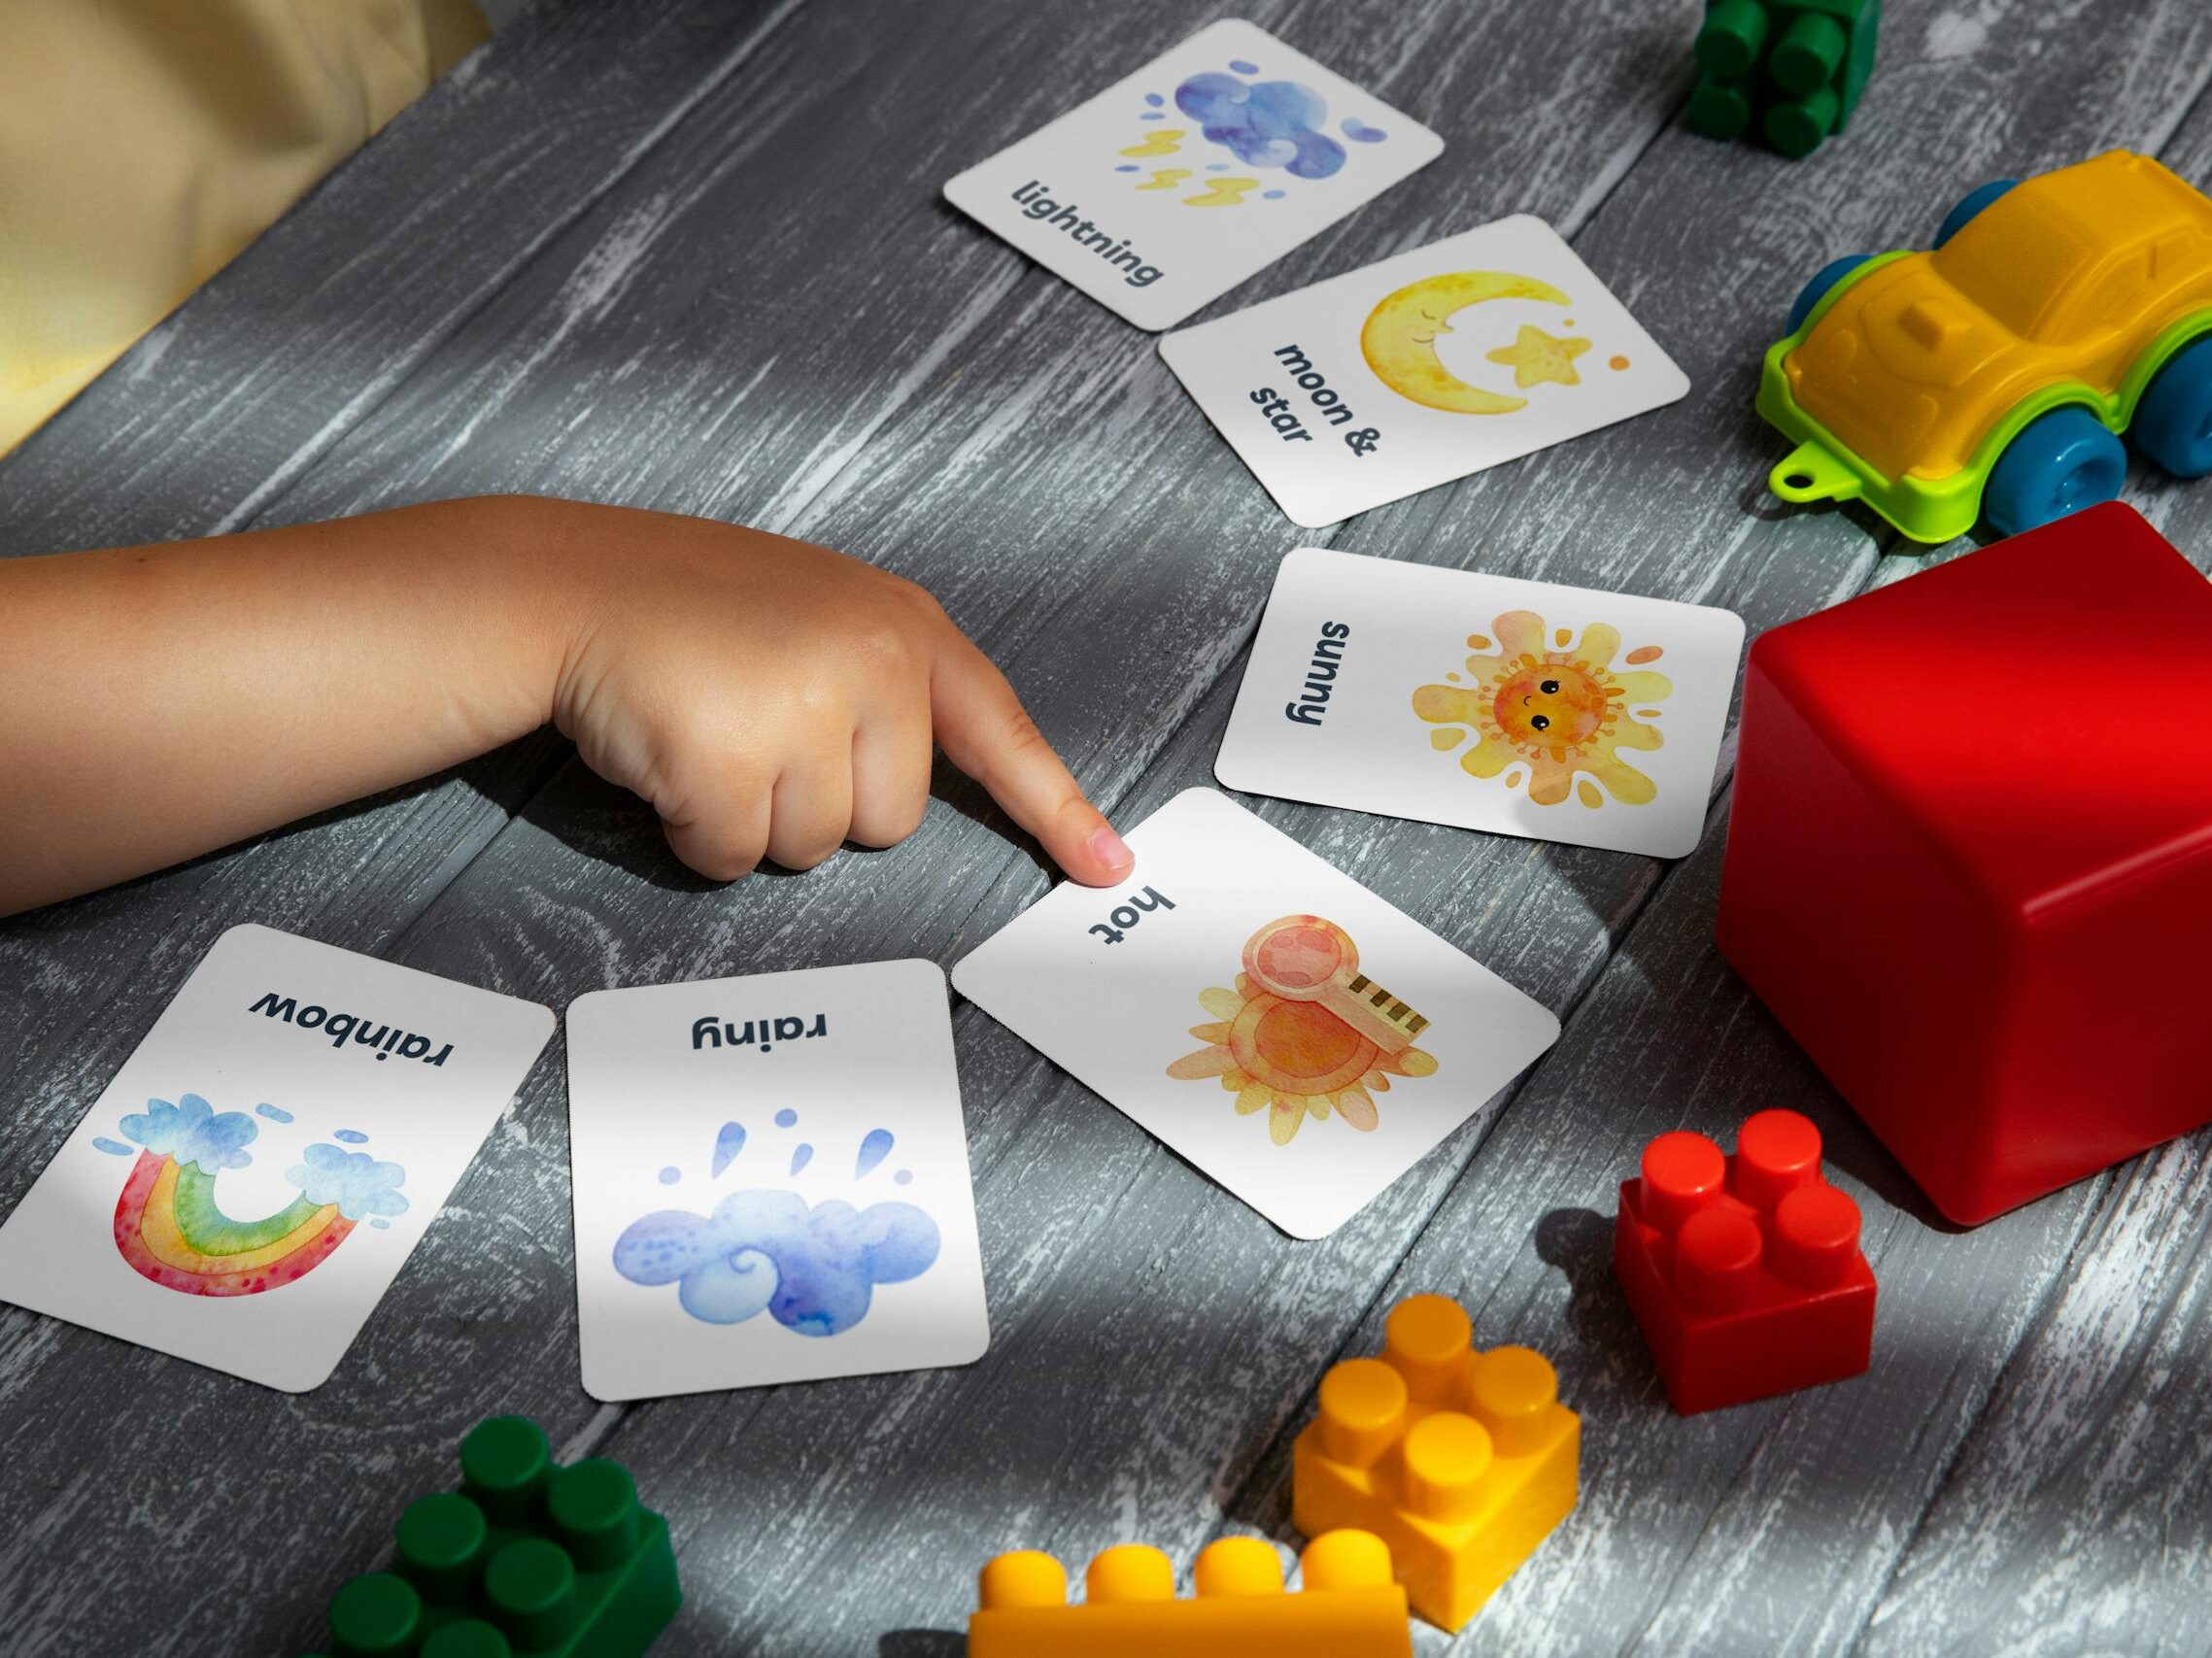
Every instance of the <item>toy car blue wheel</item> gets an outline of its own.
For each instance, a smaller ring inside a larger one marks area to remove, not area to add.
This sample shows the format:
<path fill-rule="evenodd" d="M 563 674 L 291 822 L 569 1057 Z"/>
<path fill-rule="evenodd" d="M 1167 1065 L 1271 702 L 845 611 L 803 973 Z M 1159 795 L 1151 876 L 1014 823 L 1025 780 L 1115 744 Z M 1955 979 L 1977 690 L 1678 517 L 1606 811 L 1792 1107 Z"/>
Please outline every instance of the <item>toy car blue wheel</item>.
<path fill-rule="evenodd" d="M 2003 536 L 2019 534 L 2118 495 L 2126 476 L 2126 452 L 2122 441 L 2085 408 L 2075 406 L 2058 409 L 2033 421 L 2014 437 L 1990 474 L 1983 496 L 1984 512 L 1992 526 Z"/>
<path fill-rule="evenodd" d="M 2129 434 L 2138 450 L 2173 476 L 2193 479 L 2212 471 L 2212 336 L 2189 344 L 2167 361 L 2150 383 L 2137 405 Z"/>
<path fill-rule="evenodd" d="M 1933 247 L 1939 249 L 1991 204 L 2016 186 L 2018 180 L 2006 179 L 1989 182 L 1961 198 L 1943 220 L 1935 235 Z"/>
<path fill-rule="evenodd" d="M 1806 318 L 1825 294 L 1844 277 L 1867 261 L 1872 256 L 1864 254 L 1855 254 L 1836 259 L 1817 272 L 1801 288 L 1788 313 L 1787 332 L 1793 334 L 1801 327 Z"/>

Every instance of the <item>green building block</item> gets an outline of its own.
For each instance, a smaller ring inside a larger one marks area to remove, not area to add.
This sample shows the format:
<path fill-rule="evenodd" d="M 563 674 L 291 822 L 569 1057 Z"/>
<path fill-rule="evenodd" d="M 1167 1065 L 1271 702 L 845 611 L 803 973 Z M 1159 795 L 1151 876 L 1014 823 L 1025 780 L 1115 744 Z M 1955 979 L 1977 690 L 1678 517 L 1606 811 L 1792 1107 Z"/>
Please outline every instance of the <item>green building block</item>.
<path fill-rule="evenodd" d="M 484 1420 L 461 1441 L 459 1491 L 426 1495 L 408 1507 L 397 1520 L 395 1568 L 356 1577 L 341 1586 L 329 1605 L 333 1658 L 638 1658 L 679 1609 L 680 1594 L 666 1520 L 640 1506 L 631 1476 L 620 1464 L 597 1458 L 557 1468 L 543 1431 L 527 1417 L 505 1416 Z"/>
<path fill-rule="evenodd" d="M 1882 0 L 1707 0 L 1705 18 L 1694 47 L 1701 73 L 1689 104 L 1689 123 L 1699 134 L 1722 140 L 1740 137 L 1755 125 L 1768 144 L 1792 159 L 1809 154 L 1827 137 L 1843 130 L 1873 69 Z"/>

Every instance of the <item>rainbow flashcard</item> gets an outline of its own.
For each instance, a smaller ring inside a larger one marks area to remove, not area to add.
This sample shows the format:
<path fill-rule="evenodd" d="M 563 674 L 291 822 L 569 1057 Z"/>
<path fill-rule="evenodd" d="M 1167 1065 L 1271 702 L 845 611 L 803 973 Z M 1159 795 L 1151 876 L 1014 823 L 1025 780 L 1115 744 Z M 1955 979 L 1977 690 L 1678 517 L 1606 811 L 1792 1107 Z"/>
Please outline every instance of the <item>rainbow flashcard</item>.
<path fill-rule="evenodd" d="M 0 1299 L 288 1391 L 308 1391 L 328 1377 L 552 1032 L 550 1009 L 255 926 L 239 927 L 217 941 L 0 1231 Z"/>

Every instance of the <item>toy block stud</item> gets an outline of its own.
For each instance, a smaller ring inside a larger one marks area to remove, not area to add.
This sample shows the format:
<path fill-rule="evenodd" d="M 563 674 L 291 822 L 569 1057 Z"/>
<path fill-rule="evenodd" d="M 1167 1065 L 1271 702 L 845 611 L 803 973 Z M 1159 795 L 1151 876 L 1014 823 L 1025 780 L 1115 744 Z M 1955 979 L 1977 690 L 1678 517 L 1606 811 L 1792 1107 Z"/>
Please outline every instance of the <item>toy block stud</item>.
<path fill-rule="evenodd" d="M 1723 141 L 1744 135 L 1755 121 L 1770 147 L 1793 159 L 1811 153 L 1826 137 L 1843 129 L 1872 71 L 1881 0 L 1710 0 L 1693 50 L 1701 73 L 1687 111 L 1693 130 Z"/>
<path fill-rule="evenodd" d="M 1382 1356 L 1344 1360 L 1323 1375 L 1314 1417 L 1293 1447 L 1294 1523 L 1310 1537 L 1352 1527 L 1382 1538 L 1414 1610 L 1446 1630 L 1458 1630 L 1575 1506 L 1579 1491 L 1580 1418 L 1556 1400 L 1556 1375 L 1548 1360 L 1527 1348 L 1505 1346 L 1478 1353 L 1466 1311 L 1447 1298 L 1423 1294 L 1401 1303 L 1386 1319 Z"/>
<path fill-rule="evenodd" d="M 1859 1246 L 1860 1215 L 1850 1196 L 1824 1182 L 1820 1133 L 1811 1120 L 1787 1110 L 1766 1110 L 1744 1122 L 1733 1159 L 1703 1134 L 1679 1131 L 1661 1134 L 1646 1146 L 1638 1178 L 1622 1183 L 1616 1235 L 1615 1268 L 1677 1412 L 1690 1414 L 1861 1373 L 1870 1362 L 1876 1283 Z"/>
<path fill-rule="evenodd" d="M 1118 1545 L 1095 1556 L 1085 1573 L 1085 1603 L 1067 1604 L 1067 1573 L 1056 1558 L 1034 1550 L 1000 1554 L 979 1574 L 978 1608 L 968 1625 L 968 1658 L 1123 1658 L 1140 1651 L 1147 1658 L 1217 1658 L 1226 1653 L 1265 1653 L 1270 1658 L 1412 1658 L 1406 1593 L 1392 1581 L 1389 1549 L 1378 1537 L 1339 1531 L 1313 1540 L 1302 1557 L 1303 1587 L 1286 1593 L 1281 1563 L 1274 1546 L 1257 1538 L 1218 1538 L 1200 1552 L 1194 1567 L 1192 1598 L 1174 1598 L 1173 1567 L 1163 1552 L 1145 1545 Z"/>
<path fill-rule="evenodd" d="M 329 1615 L 336 1658 L 630 1658 L 646 1651 L 681 1603 L 666 1521 L 641 1506 L 628 1471 L 600 1458 L 558 1468 L 542 1430 L 523 1417 L 498 1417 L 480 1424 L 461 1442 L 461 1489 L 424 1496 L 404 1510 L 396 1526 L 396 1570 L 353 1578 L 333 1596 Z"/>

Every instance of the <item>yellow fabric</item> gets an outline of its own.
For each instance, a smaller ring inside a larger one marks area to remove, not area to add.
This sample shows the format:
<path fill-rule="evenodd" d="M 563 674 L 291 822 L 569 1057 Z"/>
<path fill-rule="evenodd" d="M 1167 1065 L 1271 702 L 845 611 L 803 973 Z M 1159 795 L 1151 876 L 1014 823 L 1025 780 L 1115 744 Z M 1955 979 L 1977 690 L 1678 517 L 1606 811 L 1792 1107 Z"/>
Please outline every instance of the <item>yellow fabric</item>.
<path fill-rule="evenodd" d="M 486 36 L 486 23 L 471 0 L 0 0 L 0 455 L 8 452 Z"/>

